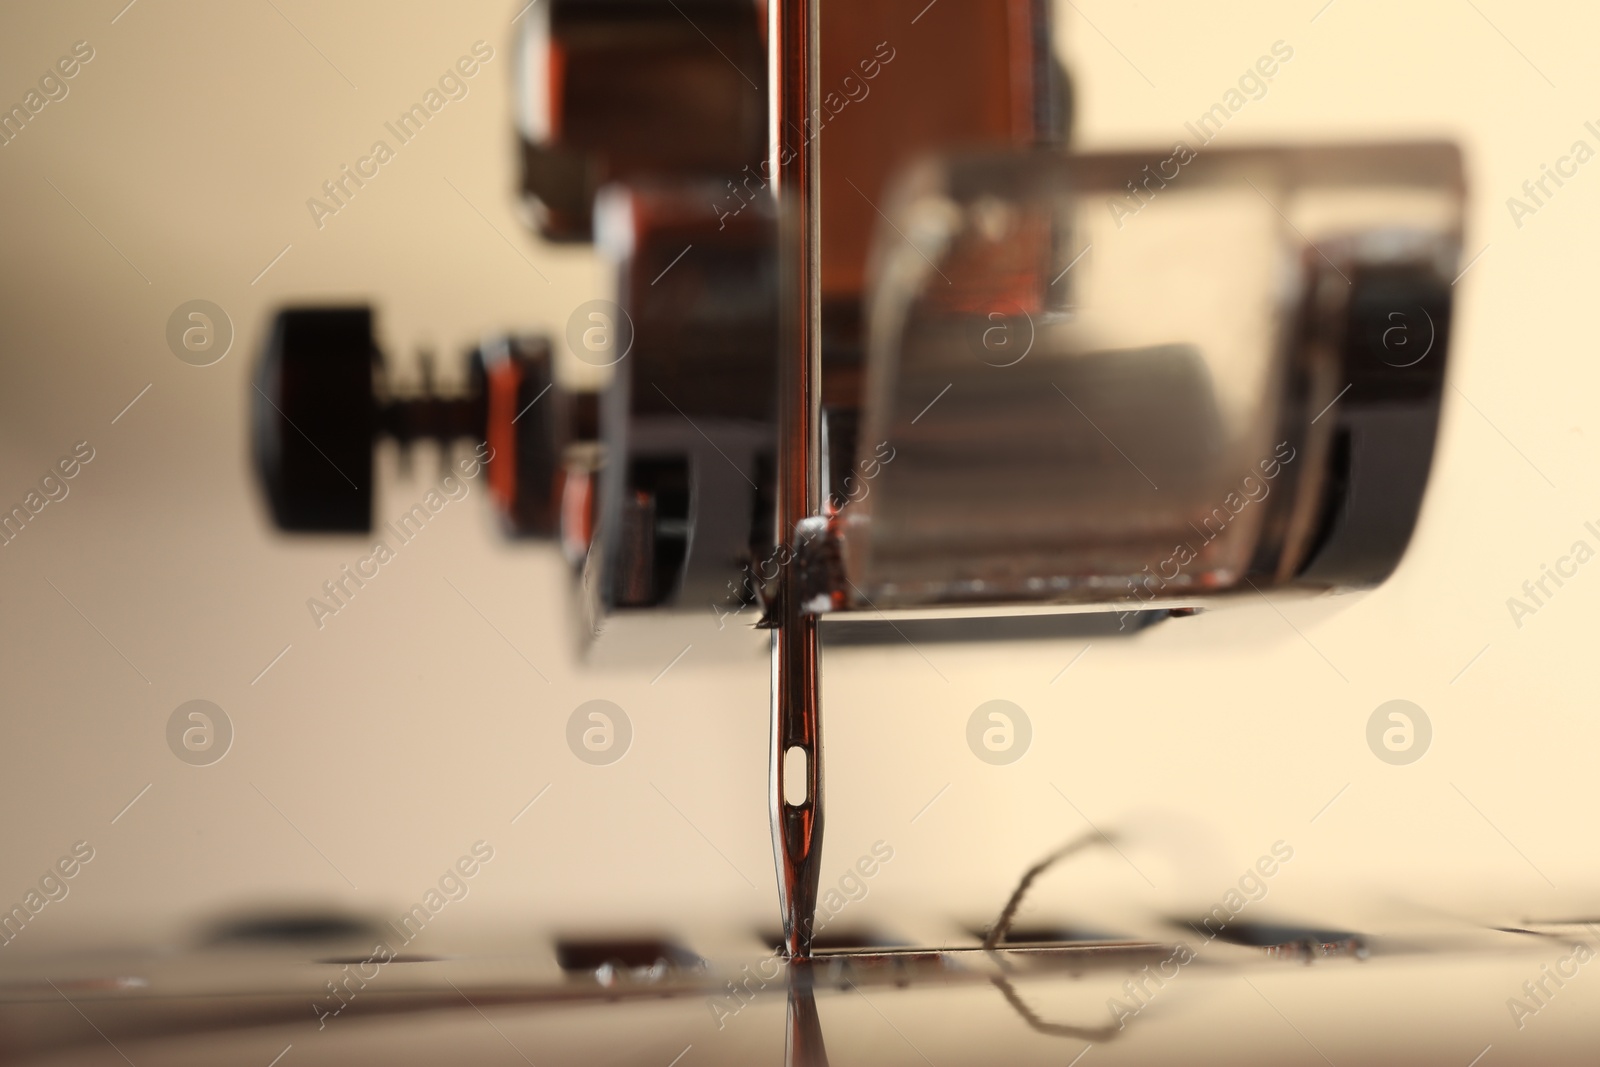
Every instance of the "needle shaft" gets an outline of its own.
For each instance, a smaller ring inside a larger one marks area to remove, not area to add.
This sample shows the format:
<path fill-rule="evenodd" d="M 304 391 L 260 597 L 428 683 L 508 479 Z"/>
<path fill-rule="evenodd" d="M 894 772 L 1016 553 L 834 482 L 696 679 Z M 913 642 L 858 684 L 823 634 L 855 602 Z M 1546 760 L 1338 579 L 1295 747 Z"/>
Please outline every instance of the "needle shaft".
<path fill-rule="evenodd" d="M 778 487 L 776 532 L 782 545 L 793 546 L 798 523 L 819 512 L 820 240 L 818 157 L 812 117 L 818 113 L 818 0 L 773 0 L 769 5 L 769 112 L 773 159 L 769 162 L 779 206 L 780 307 Z M 784 550 L 778 616 L 772 640 L 770 801 L 786 952 L 793 958 L 809 958 L 819 881 L 823 823 L 817 618 L 802 611 L 797 568 Z"/>

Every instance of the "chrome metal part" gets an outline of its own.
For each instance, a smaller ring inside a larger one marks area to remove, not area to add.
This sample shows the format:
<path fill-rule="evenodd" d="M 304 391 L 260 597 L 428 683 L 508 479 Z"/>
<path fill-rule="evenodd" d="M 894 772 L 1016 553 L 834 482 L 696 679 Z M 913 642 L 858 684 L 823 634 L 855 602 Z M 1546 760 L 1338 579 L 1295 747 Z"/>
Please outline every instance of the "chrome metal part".
<path fill-rule="evenodd" d="M 820 36 L 817 0 L 771 0 L 768 39 L 774 186 L 779 208 L 780 323 L 778 361 L 779 391 L 776 531 L 780 545 L 788 545 L 798 525 L 818 511 L 821 347 L 821 275 L 820 178 L 818 140 L 808 134 L 819 103 L 817 78 Z M 786 559 L 780 573 L 776 625 L 772 635 L 772 721 L 769 787 L 785 946 L 791 958 L 810 955 L 819 882 L 823 823 L 823 783 L 820 708 L 820 651 L 815 616 L 802 611 L 799 568 Z M 804 774 L 803 790 L 784 781 L 787 774 Z"/>
<path fill-rule="evenodd" d="M 1443 384 L 1463 196 L 1460 156 L 1451 145 L 1416 144 L 1207 151 L 1177 162 L 1132 155 L 1007 154 L 952 159 L 913 172 L 888 203 L 872 285 L 868 363 L 855 468 L 868 490 L 832 519 L 845 571 L 832 601 L 844 610 L 1093 604 L 1129 609 L 1257 585 L 1361 586 L 1380 580 L 1399 562 L 1421 503 Z M 1157 174 L 1147 190 L 1142 201 L 1126 192 L 1135 177 Z"/>

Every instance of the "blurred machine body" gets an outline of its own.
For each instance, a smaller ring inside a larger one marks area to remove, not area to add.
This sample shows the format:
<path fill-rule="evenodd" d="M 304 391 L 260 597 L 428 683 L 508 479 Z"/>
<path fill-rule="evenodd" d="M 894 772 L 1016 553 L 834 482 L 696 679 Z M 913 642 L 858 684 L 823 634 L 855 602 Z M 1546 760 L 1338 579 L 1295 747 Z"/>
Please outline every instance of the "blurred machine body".
<path fill-rule="evenodd" d="M 1048 0 L 941 0 L 937 11 L 900 0 L 543 0 L 520 17 L 516 94 L 521 192 L 530 225 L 548 241 L 593 242 L 613 279 L 612 295 L 575 311 L 565 337 L 492 336 L 470 354 L 469 388 L 459 394 L 394 389 L 366 307 L 294 307 L 281 312 L 260 361 L 254 413 L 259 473 L 276 522 L 287 531 L 358 534 L 371 526 L 374 439 L 486 442 L 491 491 L 508 536 L 559 540 L 582 591 L 581 631 L 593 635 L 620 613 L 718 612 L 773 631 L 771 808 L 781 902 L 790 1061 L 826 1059 L 814 994 L 817 983 L 923 982 L 958 971 L 1008 990 L 1016 968 L 1046 977 L 1079 967 L 1121 969 L 1171 958 L 1171 946 L 1147 943 L 1009 950 L 989 939 L 984 962 L 930 949 L 902 955 L 815 946 L 811 930 L 823 820 L 819 629 L 849 617 L 984 620 L 1049 612 L 1111 612 L 1121 631 L 1240 592 L 1357 590 L 1384 581 L 1406 549 L 1429 477 L 1447 361 L 1465 193 L 1460 152 L 1444 143 L 1211 147 L 1208 137 L 1109 154 L 1071 150 L 1072 83 L 1053 54 Z M 607 973 L 663 976 L 593 990 L 603 996 L 700 988 L 671 955 L 617 951 Z M 608 369 L 598 393 L 565 388 L 555 365 L 566 358 Z M 1352 942 L 1307 934 L 1261 946 L 1339 956 Z M 1033 1019 L 1037 1032 L 1108 1041 L 1096 1031 Z"/>

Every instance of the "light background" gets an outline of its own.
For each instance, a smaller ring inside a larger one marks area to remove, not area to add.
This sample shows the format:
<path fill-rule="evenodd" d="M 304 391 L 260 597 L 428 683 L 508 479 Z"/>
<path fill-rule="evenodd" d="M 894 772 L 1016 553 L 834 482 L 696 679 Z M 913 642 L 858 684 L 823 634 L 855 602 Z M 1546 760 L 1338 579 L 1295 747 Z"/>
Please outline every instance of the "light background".
<path fill-rule="evenodd" d="M 484 936 L 506 945 L 565 929 L 751 930 L 777 922 L 766 800 L 766 668 L 761 642 L 697 616 L 577 658 L 566 574 L 553 549 L 505 544 L 476 486 L 319 632 L 304 603 L 362 544 L 283 540 L 269 529 L 247 466 L 248 371 L 272 307 L 309 297 L 374 299 L 391 355 L 431 343 L 449 358 L 490 328 L 561 330 L 571 309 L 606 290 L 589 251 L 541 245 L 516 220 L 508 95 L 512 6 L 498 0 L 428 3 L 102 1 L 8 8 L 0 23 L 0 102 L 15 103 L 55 59 L 86 38 L 97 56 L 0 157 L 0 503 L 11 506 L 80 439 L 97 457 L 0 557 L 1 903 L 10 906 L 75 840 L 90 840 L 97 856 L 8 951 L 81 943 L 178 941 L 217 910 L 266 901 L 327 902 L 396 916 L 479 838 L 497 855 L 425 938 Z M 994 915 L 1027 864 L 1093 825 L 1127 831 L 1126 858 L 1100 856 L 1040 883 L 1031 914 L 1129 934 L 1157 915 L 1210 905 L 1276 840 L 1295 848 L 1259 913 L 1380 930 L 1434 911 L 1500 920 L 1593 913 L 1600 867 L 1593 850 L 1594 656 L 1600 568 L 1586 568 L 1519 630 L 1505 602 L 1600 518 L 1593 482 L 1594 294 L 1600 163 L 1588 166 L 1519 229 L 1504 202 L 1600 121 L 1591 53 L 1600 18 L 1588 5 L 1454 0 L 1185 4 L 1081 0 L 1058 10 L 1060 47 L 1077 79 L 1080 147 L 1167 144 L 1280 39 L 1296 50 L 1268 92 L 1228 123 L 1217 144 L 1443 136 L 1464 144 L 1472 191 L 1467 256 L 1486 250 L 1462 281 L 1440 451 L 1417 539 L 1395 579 L 1364 598 L 1240 603 L 1121 641 L 1072 642 L 844 649 L 826 657 L 827 883 L 881 838 L 896 852 L 847 918 L 932 942 Z M 496 51 L 473 85 L 319 232 L 304 203 L 480 38 Z M 238 333 L 228 358 L 203 370 L 177 361 L 163 341 L 168 314 L 194 297 L 226 307 Z M 593 697 L 617 701 L 634 721 L 633 750 L 613 767 L 584 766 L 564 746 L 567 715 Z M 167 716 L 192 698 L 215 700 L 236 724 L 233 751 L 208 769 L 184 766 L 165 747 Z M 1034 722 L 1033 749 L 1013 767 L 984 766 L 965 748 L 966 717 L 994 698 L 1016 701 Z M 1409 768 L 1383 765 L 1365 747 L 1367 716 L 1394 697 L 1416 701 L 1433 720 L 1433 749 Z M 421 453 L 407 482 L 387 458 L 376 514 L 388 519 L 422 497 L 437 466 Z"/>

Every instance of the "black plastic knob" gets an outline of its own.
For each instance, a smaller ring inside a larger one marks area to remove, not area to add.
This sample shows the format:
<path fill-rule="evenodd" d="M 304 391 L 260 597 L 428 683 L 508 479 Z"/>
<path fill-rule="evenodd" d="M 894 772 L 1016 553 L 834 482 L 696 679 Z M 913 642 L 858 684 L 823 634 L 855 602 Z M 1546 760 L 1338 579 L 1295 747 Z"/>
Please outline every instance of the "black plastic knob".
<path fill-rule="evenodd" d="M 362 533 L 372 529 L 373 475 L 372 445 L 376 421 L 374 371 L 378 358 L 369 306 L 285 309 L 276 315 L 257 372 L 251 399 L 255 464 L 276 525 L 284 531 L 316 533 Z"/>

